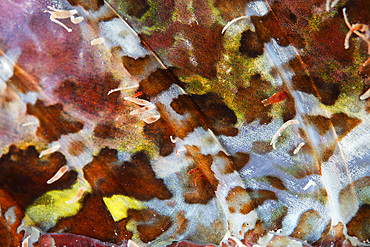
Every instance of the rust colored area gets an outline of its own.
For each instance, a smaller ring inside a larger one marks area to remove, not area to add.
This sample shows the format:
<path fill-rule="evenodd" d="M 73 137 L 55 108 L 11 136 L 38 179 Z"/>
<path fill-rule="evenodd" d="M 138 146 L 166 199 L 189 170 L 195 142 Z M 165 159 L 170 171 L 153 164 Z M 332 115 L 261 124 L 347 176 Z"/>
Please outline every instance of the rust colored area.
<path fill-rule="evenodd" d="M 354 46 L 350 46 L 347 50 L 343 49 L 344 38 L 348 29 L 345 24 L 343 18 L 341 10 L 337 15 L 332 18 L 329 18 L 321 23 L 317 32 L 312 35 L 312 40 L 310 45 L 315 54 L 321 57 L 331 58 L 343 65 L 348 65 L 352 63 L 353 59 Z M 332 28 L 336 26 L 338 28 Z"/>
<path fill-rule="evenodd" d="M 73 120 L 63 111 L 63 106 L 60 104 L 58 104 L 47 106 L 41 100 L 37 100 L 35 104 L 33 105 L 29 103 L 27 105 L 27 114 L 35 116 L 39 120 L 40 126 L 37 128 L 36 135 L 43 138 L 49 142 L 57 141 L 62 135 L 66 135 L 72 133 L 76 133 L 82 129 L 84 124 L 82 122 Z"/>
<path fill-rule="evenodd" d="M 285 91 L 281 91 L 281 92 L 276 93 L 267 99 L 260 101 L 265 105 L 263 106 L 267 106 L 271 104 L 277 103 L 282 101 L 287 97 L 287 93 Z"/>
<path fill-rule="evenodd" d="M 286 190 L 286 188 L 283 182 L 279 177 L 271 175 L 266 176 L 262 177 L 267 180 L 270 185 L 280 190 Z"/>
<path fill-rule="evenodd" d="M 104 147 L 96 157 L 95 155 L 93 161 L 86 165 L 83 169 L 86 178 L 92 186 L 104 196 L 109 197 L 115 194 L 121 194 L 146 201 L 156 198 L 163 200 L 171 198 L 172 194 L 165 185 L 162 179 L 157 179 L 153 170 L 150 164 L 149 158 L 145 152 L 138 152 L 131 156 L 131 161 L 128 161 L 118 164 L 117 151 L 113 149 L 105 148 Z"/>
<path fill-rule="evenodd" d="M 117 134 L 119 131 L 119 129 L 114 126 L 113 123 L 105 124 L 99 123 L 101 124 L 97 124 L 94 129 L 94 136 L 100 138 L 104 139 L 111 138 L 115 138 Z"/>
<path fill-rule="evenodd" d="M 185 211 L 182 210 L 176 214 L 176 223 L 178 226 L 176 232 L 178 234 L 183 234 L 186 229 L 188 225 L 189 220 L 185 218 Z"/>
<path fill-rule="evenodd" d="M 230 190 L 228 195 L 226 198 L 226 200 L 229 206 L 229 210 L 231 213 L 235 212 L 239 212 L 243 214 L 247 214 L 248 213 L 254 209 L 252 201 L 245 201 L 245 198 L 249 198 L 249 195 L 247 191 L 243 188 L 239 186 Z"/>
<path fill-rule="evenodd" d="M 79 141 L 75 140 L 71 142 L 69 147 L 68 148 L 68 152 L 74 156 L 77 156 L 81 154 L 85 149 L 86 148 L 83 142 L 81 141 Z"/>
<path fill-rule="evenodd" d="M 346 133 L 348 133 L 359 124 L 361 123 L 361 120 L 359 119 L 350 117 L 344 113 L 336 113 L 335 115 L 334 113 L 331 119 L 333 125 L 338 136 L 339 141 L 340 140 L 348 134 Z"/>
<path fill-rule="evenodd" d="M 199 148 L 195 146 L 185 146 L 188 152 L 193 158 L 194 162 L 196 162 L 196 165 L 198 169 L 199 169 L 201 173 L 215 190 L 216 190 L 219 183 L 218 181 L 215 177 L 213 171 L 211 170 L 211 166 L 213 162 L 213 158 L 212 155 L 204 155 L 201 153 Z"/>
<path fill-rule="evenodd" d="M 138 230 L 140 239 L 145 243 L 147 243 L 155 239 L 170 228 L 173 223 L 170 218 L 170 217 L 162 215 L 154 210 L 150 209 L 142 210 L 140 211 L 128 209 L 128 215 L 138 222 L 137 229 Z"/>
<path fill-rule="evenodd" d="M 305 115 L 304 118 L 304 120 L 308 126 L 309 125 L 315 126 L 316 131 L 322 136 L 324 136 L 331 128 L 332 124 L 330 120 L 330 119 L 320 115 L 314 116 L 309 115 Z"/>
<path fill-rule="evenodd" d="M 294 238 L 305 240 L 310 237 L 309 234 L 315 230 L 317 223 L 321 220 L 320 214 L 316 211 L 312 209 L 309 210 L 304 212 L 300 217 L 298 224 L 291 235 L 290 236 Z"/>
<path fill-rule="evenodd" d="M 68 188 L 75 183 L 78 174 L 74 171 L 68 171 L 58 180 L 51 184 L 47 184 L 48 180 L 53 177 L 58 170 L 67 163 L 64 155 L 58 152 L 53 153 L 45 157 L 39 158 L 39 154 L 34 146 L 30 146 L 25 149 L 21 149 L 14 145 L 11 145 L 7 154 L 1 155 L 0 162 L 0 189 L 5 189 L 17 202 L 21 208 L 26 208 L 33 200 L 50 190 L 64 189 Z"/>
<path fill-rule="evenodd" d="M 165 156 L 170 155 L 173 151 L 175 144 L 171 142 L 170 136 L 174 137 L 175 139 L 175 135 L 170 125 L 162 118 L 159 119 L 159 120 L 151 124 L 147 124 L 145 125 L 143 130 L 146 138 L 150 139 L 151 140 L 159 147 L 161 156 Z"/>
<path fill-rule="evenodd" d="M 341 223 L 338 223 L 337 225 L 331 228 L 329 232 L 323 239 L 320 246 L 343 246 L 343 243 L 345 240 L 346 239 L 343 233 L 344 227 L 345 226 Z"/>
<path fill-rule="evenodd" d="M 192 156 L 196 166 L 195 168 L 190 170 L 188 174 L 190 174 L 188 181 L 189 191 L 185 195 L 185 202 L 191 204 L 198 203 L 203 204 L 207 204 L 215 195 L 214 191 L 216 190 L 218 184 L 218 180 L 214 176 L 211 166 L 214 158 L 210 155 L 205 155 L 201 154 L 199 148 L 192 146 L 186 146 L 188 153 Z"/>
<path fill-rule="evenodd" d="M 248 153 L 238 152 L 234 155 L 230 157 L 231 156 L 226 155 L 223 151 L 220 151 L 217 155 L 217 157 L 224 159 L 227 164 L 225 168 L 222 172 L 225 174 L 232 173 L 236 170 L 237 171 L 239 171 L 249 162 L 250 156 Z"/>
<path fill-rule="evenodd" d="M 211 79 L 217 75 L 216 65 L 220 58 L 220 55 L 223 50 L 222 41 L 222 26 L 217 23 L 210 23 L 214 20 L 208 18 L 207 13 L 210 9 L 208 5 L 198 1 L 194 3 L 193 7 L 201 9 L 199 12 L 194 12 L 200 22 L 198 23 L 185 24 L 177 21 L 172 23 L 168 28 L 165 33 L 160 32 L 154 32 L 149 36 L 141 36 L 148 45 L 156 51 L 160 49 L 166 49 L 171 51 L 170 55 L 168 58 L 173 66 L 182 69 L 176 70 L 176 76 L 189 76 L 194 74 L 198 74 L 206 78 Z M 183 40 L 189 41 L 193 48 L 191 51 Z M 173 37 L 180 36 L 183 38 L 177 40 Z M 196 61 L 196 64 L 195 64 L 190 61 Z"/>
<path fill-rule="evenodd" d="M 17 228 L 19 227 L 24 216 L 24 212 L 18 204 L 12 197 L 12 196 L 5 191 L 5 190 L 0 188 L 0 206 L 1 210 L 0 219 L 0 230 L 1 246 L 19 246 L 22 240 L 24 232 L 17 233 Z M 7 220 L 5 217 L 5 212 L 14 209 L 14 214 L 16 218 Z"/>
<path fill-rule="evenodd" d="M 214 93 L 209 93 L 201 95 L 194 95 L 196 94 L 191 95 L 191 98 L 199 108 L 203 114 L 208 125 L 216 135 L 236 136 L 238 133 L 238 129 L 233 126 L 237 123 L 237 118 L 233 111 L 225 104 L 222 98 L 218 94 Z"/>
<path fill-rule="evenodd" d="M 266 154 L 272 151 L 273 149 L 272 145 L 269 144 L 271 143 L 264 141 L 256 141 L 252 143 L 254 144 L 253 145 L 251 150 L 256 153 L 261 154 Z"/>
<path fill-rule="evenodd" d="M 101 241 L 107 242 L 116 243 L 116 239 L 120 233 L 116 231 L 117 226 L 109 212 L 106 207 L 100 195 L 94 193 L 90 194 L 87 194 L 84 199 L 83 206 L 79 212 L 75 215 L 71 217 L 62 219 L 58 222 L 56 226 L 51 229 L 50 232 L 58 232 L 62 231 L 65 233 L 70 233 L 87 237 L 99 239 Z"/>
<path fill-rule="evenodd" d="M 370 237 L 370 227 L 369 223 L 370 215 L 370 205 L 368 204 L 363 204 L 360 208 L 356 214 L 348 224 L 347 222 L 348 233 L 350 236 L 354 236 L 358 238 L 359 240 L 363 242 L 365 241 L 369 241 Z"/>
<path fill-rule="evenodd" d="M 68 233 L 41 233 L 41 235 L 37 243 L 34 244 L 35 247 L 64 247 L 68 246 L 81 247 L 89 246 L 100 247 L 125 247 L 127 246 L 127 242 L 125 240 L 122 244 L 118 245 L 110 243 L 105 243 L 98 240 L 87 237 L 77 235 Z"/>
<path fill-rule="evenodd" d="M 87 113 L 96 115 L 104 113 L 106 117 L 114 118 L 114 113 L 118 113 L 123 106 L 123 103 L 119 92 L 114 92 L 108 95 L 108 92 L 113 89 L 118 88 L 120 84 L 119 80 L 114 79 L 112 74 L 108 73 L 100 75 L 94 75 L 90 74 L 84 77 L 80 77 L 75 79 L 69 79 L 64 81 L 60 85 L 54 92 L 61 97 L 65 102 L 70 103 Z"/>
<path fill-rule="evenodd" d="M 271 105 L 266 107 L 260 102 L 269 96 L 264 92 L 272 86 L 267 82 L 261 79 L 261 76 L 258 74 L 251 77 L 250 84 L 249 88 L 239 87 L 235 99 L 238 103 L 239 111 L 244 112 L 244 117 L 246 122 L 250 123 L 259 118 L 261 124 L 267 124 L 271 122 L 272 118 L 268 114 L 271 109 Z"/>
<path fill-rule="evenodd" d="M 68 0 L 69 3 L 73 6 L 81 5 L 84 9 L 89 10 L 97 11 L 100 7 L 104 5 L 104 0 Z"/>
<path fill-rule="evenodd" d="M 278 199 L 275 193 L 271 191 L 265 190 L 255 190 L 247 189 L 247 190 L 249 193 L 251 200 L 251 201 L 241 205 L 239 212 L 243 214 L 247 214 L 256 208 L 260 205 L 261 205 L 267 200 L 276 200 Z"/>
<path fill-rule="evenodd" d="M 246 233 L 244 237 L 244 241 L 246 244 L 249 243 L 257 243 L 260 237 L 266 234 L 267 231 L 265 229 L 262 223 L 263 222 L 258 221 L 255 226 L 253 230 L 250 230 Z M 252 244 L 248 245 L 246 246 L 252 246 Z"/>

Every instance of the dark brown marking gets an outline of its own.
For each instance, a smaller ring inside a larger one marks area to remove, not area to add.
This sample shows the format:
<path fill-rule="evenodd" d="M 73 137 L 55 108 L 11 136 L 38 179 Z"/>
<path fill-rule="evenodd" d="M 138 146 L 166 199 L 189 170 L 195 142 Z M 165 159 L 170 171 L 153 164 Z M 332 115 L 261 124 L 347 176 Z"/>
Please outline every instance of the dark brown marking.
<path fill-rule="evenodd" d="M 190 169 L 196 172 L 191 174 L 188 179 L 188 185 L 190 191 L 185 194 L 185 202 L 191 204 L 199 203 L 202 204 L 207 204 L 209 200 L 215 197 L 214 191 L 217 189 L 218 181 L 215 177 L 211 167 L 213 160 L 212 155 L 205 155 L 201 154 L 199 148 L 192 146 L 186 146 L 187 151 L 193 158 L 196 163 L 196 169 Z M 194 182 L 195 179 L 197 179 L 196 186 Z"/>
<path fill-rule="evenodd" d="M 105 124 L 100 123 L 102 124 L 97 124 L 94 129 L 94 136 L 100 138 L 104 139 L 111 138 L 115 138 L 117 134 L 119 131 L 119 129 L 114 126 L 113 123 Z"/>
<path fill-rule="evenodd" d="M 251 150 L 256 153 L 264 155 L 262 154 L 265 154 L 271 152 L 273 149 L 272 145 L 270 145 L 270 143 L 266 141 L 257 141 L 253 142 L 253 145 Z"/>
<path fill-rule="evenodd" d="M 234 155 L 230 157 L 231 156 L 227 156 L 223 151 L 220 151 L 217 155 L 217 157 L 219 157 L 225 160 L 226 165 L 227 164 L 222 172 L 225 174 L 233 173 L 235 171 L 239 171 L 249 162 L 250 156 L 248 153 L 238 152 Z"/>
<path fill-rule="evenodd" d="M 370 205 L 368 204 L 363 204 L 359 209 L 356 214 L 347 225 L 349 235 L 357 237 L 360 241 L 368 241 L 370 238 L 370 227 L 369 223 L 370 217 Z"/>
<path fill-rule="evenodd" d="M 169 70 L 163 69 L 158 69 L 152 73 L 145 79 L 140 82 L 139 92 L 140 91 L 144 92 L 144 94 L 151 98 L 156 96 L 162 92 L 165 91 L 170 88 L 172 84 L 181 84 L 178 80 Z"/>
<path fill-rule="evenodd" d="M 147 124 L 145 125 L 143 130 L 145 137 L 151 140 L 159 147 L 161 156 L 165 156 L 170 155 L 173 151 L 175 144 L 171 142 L 170 136 L 174 137 L 175 139 L 175 135 L 170 125 L 162 118 L 159 119 L 159 120 L 151 124 Z"/>
<path fill-rule="evenodd" d="M 7 190 L 22 208 L 25 208 L 33 202 L 38 197 L 50 190 L 63 189 L 69 188 L 73 184 L 75 183 L 77 176 L 77 172 L 73 171 L 68 171 L 58 180 L 51 184 L 47 184 L 48 180 L 53 177 L 58 170 L 67 163 L 64 155 L 59 152 L 56 152 L 40 159 L 37 151 L 34 146 L 30 146 L 25 149 L 21 149 L 12 144 L 7 153 L 1 156 L 0 161 L 0 187 Z"/>
<path fill-rule="evenodd" d="M 264 201 L 271 199 L 272 200 L 276 200 L 278 199 L 275 193 L 271 191 L 265 190 L 258 190 L 254 191 L 250 189 L 245 190 L 249 193 L 251 200 L 250 202 L 244 203 L 241 206 L 239 212 L 242 214 L 247 214 L 249 213 L 260 205 L 261 205 L 265 202 Z"/>
<path fill-rule="evenodd" d="M 254 230 L 247 230 L 249 231 L 245 234 L 244 239 L 247 243 L 257 243 L 261 236 L 265 235 L 267 232 L 262 222 L 260 221 L 258 221 L 253 229 Z"/>
<path fill-rule="evenodd" d="M 311 77 L 318 91 L 319 97 L 320 95 L 320 100 L 323 104 L 328 105 L 334 105 L 339 96 L 341 92 L 340 89 L 340 85 L 332 82 L 325 81 L 321 78 L 319 77 L 313 76 Z"/>
<path fill-rule="evenodd" d="M 265 107 L 261 102 L 261 101 L 269 96 L 264 92 L 272 86 L 266 81 L 262 80 L 261 76 L 258 74 L 251 77 L 250 84 L 249 88 L 239 87 L 238 89 L 235 100 L 241 104 L 238 103 L 239 111 L 244 112 L 244 118 L 247 123 L 250 123 L 259 118 L 261 124 L 268 124 L 272 119 L 268 114 L 272 106 Z"/>
<path fill-rule="evenodd" d="M 155 239 L 170 228 L 173 223 L 170 217 L 162 215 L 154 210 L 150 209 L 140 211 L 128 209 L 128 215 L 138 222 L 137 231 L 138 229 L 140 239 L 145 243 L 147 243 Z"/>
<path fill-rule="evenodd" d="M 120 2 L 119 7 L 120 11 L 122 11 L 130 16 L 133 16 L 137 18 L 141 18 L 141 16 L 145 14 L 148 11 L 150 6 L 149 5 L 147 0 L 125 0 Z"/>
<path fill-rule="evenodd" d="M 260 205 L 261 205 L 267 200 L 277 200 L 277 197 L 275 193 L 271 191 L 263 190 L 259 190 L 245 189 L 239 186 L 230 190 L 228 196 L 226 197 L 226 201 L 227 201 L 229 205 L 233 205 L 234 210 L 239 212 L 243 214 L 247 214 L 251 212 L 253 210 Z M 252 200 L 248 201 L 245 201 L 245 198 L 249 198 Z"/>
<path fill-rule="evenodd" d="M 184 233 L 188 225 L 189 220 L 185 218 L 185 211 L 182 210 L 176 214 L 176 223 L 178 226 L 176 232 L 177 234 L 181 234 Z"/>
<path fill-rule="evenodd" d="M 107 209 L 101 197 L 97 193 L 92 193 L 85 196 L 81 210 L 75 215 L 71 217 L 65 218 L 59 221 L 56 226 L 51 229 L 50 228 L 50 232 L 58 232 L 62 231 L 66 233 L 71 233 L 84 236 L 98 239 L 101 241 L 115 243 L 116 236 L 115 234 L 117 226 L 108 210 Z"/>
<path fill-rule="evenodd" d="M 119 112 L 123 105 L 122 100 L 118 91 L 108 95 L 108 91 L 119 87 L 120 81 L 115 79 L 111 73 L 101 74 L 97 75 L 90 74 L 84 77 L 80 77 L 75 79 L 69 79 L 64 81 L 54 92 L 61 97 L 64 101 L 72 104 L 88 114 L 92 114 L 95 116 L 104 112 L 108 118 L 113 118 L 115 113 Z"/>
<path fill-rule="evenodd" d="M 153 56 L 148 55 L 144 57 L 140 57 L 136 59 L 128 56 L 122 56 L 122 61 L 123 65 L 127 70 L 130 74 L 131 76 L 135 77 L 139 77 L 143 75 L 146 71 L 145 69 L 149 67 L 149 69 L 152 65 L 157 63 L 157 62 Z"/>
<path fill-rule="evenodd" d="M 332 227 L 328 233 L 323 239 L 320 245 L 325 247 L 328 246 L 332 246 L 337 247 L 343 246 L 343 242 L 344 242 L 346 238 L 343 233 L 344 227 L 344 226 L 341 222 L 336 225 L 337 226 Z"/>
<path fill-rule="evenodd" d="M 234 169 L 237 171 L 239 171 L 248 163 L 250 159 L 250 155 L 247 153 L 242 152 L 238 152 L 234 154 L 236 155 L 231 156 L 231 159 L 234 165 Z"/>
<path fill-rule="evenodd" d="M 83 128 L 83 123 L 78 121 L 71 120 L 71 119 L 63 110 L 63 106 L 60 104 L 58 104 L 47 106 L 40 100 L 37 100 L 35 104 L 33 105 L 29 103 L 27 105 L 27 114 L 32 115 L 39 119 L 40 126 L 37 128 L 36 135 L 43 138 L 49 142 L 55 141 L 59 139 L 62 135 L 66 135 L 70 133 L 76 133 Z"/>
<path fill-rule="evenodd" d="M 121 194 L 139 199 L 140 200 L 147 201 L 156 198 L 163 200 L 170 199 L 173 195 L 167 188 L 162 179 L 157 179 L 154 172 L 151 167 L 149 159 L 145 152 L 138 152 L 131 156 L 131 161 L 126 161 L 121 164 L 118 164 L 117 151 L 109 148 L 103 148 L 97 156 L 94 156 L 93 161 L 86 165 L 83 169 L 86 178 L 92 186 L 104 196 L 109 197 L 115 194 Z"/>
<path fill-rule="evenodd" d="M 250 31 L 252 30 L 248 30 L 243 32 L 241 37 L 239 51 L 242 54 L 248 57 L 253 58 L 257 57 L 263 54 L 264 50 L 264 44 L 259 38 L 256 32 Z"/>
<path fill-rule="evenodd" d="M 354 128 L 359 124 L 361 123 L 361 120 L 356 118 L 353 118 L 348 116 L 344 113 L 335 113 L 337 114 L 333 114 L 331 120 L 339 139 L 340 140 L 345 136 Z"/>
<path fill-rule="evenodd" d="M 301 215 L 298 223 L 292 234 L 290 235 L 293 239 L 294 238 L 305 240 L 309 237 L 310 237 L 309 234 L 314 231 L 317 226 L 318 221 L 319 222 L 323 220 L 322 219 L 317 211 L 311 209 L 307 211 L 306 211 Z"/>
<path fill-rule="evenodd" d="M 332 124 L 330 121 L 330 119 L 320 115 L 314 116 L 309 115 L 305 115 L 304 118 L 304 122 L 305 120 L 306 124 L 315 126 L 315 128 L 321 136 L 324 136 L 331 128 Z"/>
<path fill-rule="evenodd" d="M 270 185 L 280 190 L 286 190 L 286 188 L 283 182 L 279 177 L 271 175 L 266 176 L 262 177 L 267 180 Z"/>
<path fill-rule="evenodd" d="M 192 100 L 193 100 L 203 114 L 205 118 L 207 123 L 212 130 L 216 135 L 234 136 L 238 134 L 238 129 L 233 126 L 237 123 L 237 118 L 233 111 L 225 104 L 222 98 L 218 95 L 214 93 L 208 93 L 201 95 L 194 95 L 196 94 L 191 95 Z"/>
<path fill-rule="evenodd" d="M 68 1 L 72 6 L 76 6 L 81 5 L 84 9 L 89 10 L 97 11 L 100 7 L 104 5 L 104 0 L 68 0 Z"/>
<path fill-rule="evenodd" d="M 84 152 L 85 148 L 84 142 L 75 140 L 71 142 L 69 147 L 68 148 L 68 152 L 74 156 L 78 156 L 79 155 L 83 152 Z"/>
<path fill-rule="evenodd" d="M 1 242 L 0 245 L 5 247 L 6 246 L 19 246 L 19 243 L 21 243 L 23 235 L 23 232 L 17 233 L 17 228 L 19 227 L 24 216 L 24 212 L 12 196 L 3 189 L 0 188 L 0 206 L 1 210 L 0 217 L 0 238 Z M 4 213 L 14 206 L 15 218 L 13 224 L 9 224 L 5 218 Z"/>

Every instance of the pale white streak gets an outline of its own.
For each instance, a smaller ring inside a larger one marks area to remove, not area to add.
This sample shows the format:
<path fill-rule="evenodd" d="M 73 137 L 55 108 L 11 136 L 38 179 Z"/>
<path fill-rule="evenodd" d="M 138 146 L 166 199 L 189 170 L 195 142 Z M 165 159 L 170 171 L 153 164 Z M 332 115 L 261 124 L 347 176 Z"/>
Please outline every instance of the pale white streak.
<path fill-rule="evenodd" d="M 83 21 L 83 17 L 74 17 L 74 15 L 78 13 L 77 10 L 64 10 L 53 8 L 55 7 L 48 6 L 48 9 L 51 9 L 43 11 L 50 14 L 50 20 L 55 23 L 61 26 L 67 30 L 68 32 L 72 32 L 72 29 L 68 28 L 66 25 L 56 19 L 66 19 L 70 18 L 71 22 L 75 24 L 77 24 Z"/>
<path fill-rule="evenodd" d="M 273 149 L 276 149 L 275 143 L 276 144 L 278 138 L 285 129 L 291 125 L 295 124 L 299 124 L 299 121 L 295 119 L 291 120 L 290 120 L 284 123 L 278 130 L 274 135 L 270 143 L 273 147 Z"/>
<path fill-rule="evenodd" d="M 143 107 L 140 108 L 135 110 L 131 111 L 129 115 L 137 115 L 141 114 L 146 113 L 156 108 L 155 107 L 153 104 L 150 104 L 150 105 Z"/>
<path fill-rule="evenodd" d="M 303 189 L 304 190 L 306 190 L 312 186 L 316 185 L 316 183 L 314 181 L 310 180 L 309 181 L 305 186 Z"/>
<path fill-rule="evenodd" d="M 86 187 L 80 187 L 77 192 L 75 196 L 70 200 L 65 202 L 68 204 L 72 204 L 78 201 L 79 200 L 80 200 L 84 193 L 87 189 Z"/>
<path fill-rule="evenodd" d="M 352 34 L 353 33 L 354 33 L 367 43 L 368 47 L 368 54 L 370 54 L 370 43 L 369 36 L 362 33 L 360 32 L 365 32 L 366 34 L 369 30 L 369 29 L 368 25 L 362 24 L 350 24 L 350 23 L 346 14 L 346 8 L 343 8 L 343 14 L 345 22 L 348 28 L 350 29 L 346 36 L 344 45 L 346 50 L 347 49 L 349 48 L 349 39 Z"/>
<path fill-rule="evenodd" d="M 139 245 L 135 243 L 135 242 L 130 239 L 129 239 L 127 243 L 127 246 L 130 247 L 139 247 Z"/>
<path fill-rule="evenodd" d="M 172 136 L 170 136 L 170 139 L 172 143 L 176 143 L 177 142 L 176 138 L 175 138 Z"/>
<path fill-rule="evenodd" d="M 138 88 L 139 86 L 138 84 L 136 85 L 126 87 L 122 87 L 110 90 L 107 95 L 109 95 L 114 92 L 119 91 L 125 90 Z"/>
<path fill-rule="evenodd" d="M 71 16 L 70 19 L 73 24 L 78 24 L 80 23 L 85 19 L 81 16 L 77 17 Z"/>
<path fill-rule="evenodd" d="M 360 96 L 360 100 L 365 100 L 370 97 L 370 87 L 365 93 Z"/>
<path fill-rule="evenodd" d="M 177 151 L 176 149 L 176 153 L 177 157 L 180 157 L 180 153 L 183 152 L 187 151 L 186 150 L 186 148 L 184 147 L 179 148 Z"/>
<path fill-rule="evenodd" d="M 331 0 L 327 0 L 326 3 L 326 11 L 329 12 L 330 10 L 330 8 L 334 8 L 338 3 L 340 0 L 334 0 L 332 3 Z"/>
<path fill-rule="evenodd" d="M 90 44 L 93 46 L 96 45 L 104 43 L 105 39 L 101 37 L 91 40 Z M 110 92 L 109 90 L 108 94 L 108 96 Z"/>
<path fill-rule="evenodd" d="M 16 207 L 14 206 L 10 207 L 4 214 L 4 217 L 9 225 L 13 225 L 16 221 L 17 219 L 15 211 Z"/>
<path fill-rule="evenodd" d="M 150 116 L 143 119 L 144 122 L 148 124 L 154 123 L 155 122 L 160 119 L 160 115 L 158 114 L 159 115 Z"/>
<path fill-rule="evenodd" d="M 121 19 L 121 20 L 133 34 L 135 34 L 140 41 L 141 42 L 145 45 L 144 46 L 148 48 L 153 56 L 154 56 L 159 63 L 163 69 L 167 69 L 167 68 L 164 64 L 159 58 L 155 52 L 149 48 L 143 40 L 141 40 L 137 32 L 129 25 L 125 19 L 121 17 L 113 7 L 105 0 L 104 1 L 105 5 L 106 5 L 115 13 L 117 17 Z"/>
<path fill-rule="evenodd" d="M 58 144 L 54 146 L 45 150 L 40 153 L 39 158 L 40 158 L 46 155 L 56 152 L 60 147 L 60 145 Z"/>
<path fill-rule="evenodd" d="M 302 142 L 294 149 L 293 154 L 297 154 L 300 150 L 305 144 L 306 143 Z"/>
<path fill-rule="evenodd" d="M 248 19 L 251 17 L 247 16 L 242 16 L 235 18 L 227 23 L 224 28 L 223 28 L 221 33 L 223 34 L 230 26 L 236 22 L 241 20 L 244 19 Z"/>
<path fill-rule="evenodd" d="M 36 125 L 39 123 L 37 122 L 29 122 L 22 124 L 22 127 L 31 126 L 32 125 Z"/>
<path fill-rule="evenodd" d="M 134 103 L 138 105 L 144 106 L 148 106 L 152 103 L 146 100 L 136 98 L 132 97 L 124 97 L 124 100 Z"/>
<path fill-rule="evenodd" d="M 243 244 L 240 240 L 233 236 L 228 237 L 231 239 L 237 244 L 236 247 L 247 247 L 247 246 Z"/>
<path fill-rule="evenodd" d="M 29 236 L 22 241 L 22 245 L 20 246 L 24 247 L 28 247 L 29 243 L 29 240 L 30 236 Z"/>
<path fill-rule="evenodd" d="M 64 166 L 62 166 L 57 172 L 54 176 L 47 181 L 47 184 L 49 184 L 53 183 L 61 178 L 68 170 L 68 166 L 66 165 Z"/>

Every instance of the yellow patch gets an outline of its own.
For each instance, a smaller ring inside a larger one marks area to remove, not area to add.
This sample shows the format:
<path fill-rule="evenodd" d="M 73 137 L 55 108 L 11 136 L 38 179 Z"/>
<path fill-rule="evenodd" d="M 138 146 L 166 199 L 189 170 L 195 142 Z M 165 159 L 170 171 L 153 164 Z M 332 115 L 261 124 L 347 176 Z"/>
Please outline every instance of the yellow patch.
<path fill-rule="evenodd" d="M 118 221 L 127 217 L 127 213 L 128 209 L 132 209 L 139 210 L 145 209 L 146 207 L 143 203 L 133 198 L 121 195 L 113 195 L 112 197 L 108 198 L 109 197 L 104 197 L 103 199 L 114 220 L 114 221 Z"/>
<path fill-rule="evenodd" d="M 82 197 L 78 202 L 70 204 L 65 203 L 75 197 L 78 190 L 82 185 L 79 181 L 73 185 L 71 189 L 59 190 L 55 190 L 49 191 L 35 200 L 26 210 L 25 223 L 29 222 L 33 222 L 32 225 L 36 225 L 40 226 L 42 230 L 47 230 L 52 227 L 56 225 L 57 221 L 61 218 L 69 217 L 74 215 L 78 213 L 82 206 Z"/>

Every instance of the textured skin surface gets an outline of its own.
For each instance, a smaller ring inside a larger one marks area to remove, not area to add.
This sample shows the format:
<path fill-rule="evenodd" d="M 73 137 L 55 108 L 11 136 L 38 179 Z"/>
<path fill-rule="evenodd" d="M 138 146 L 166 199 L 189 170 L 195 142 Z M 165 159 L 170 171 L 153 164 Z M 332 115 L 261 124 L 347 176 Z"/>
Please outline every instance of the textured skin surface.
<path fill-rule="evenodd" d="M 327 9 L 326 2 L 318 0 L 301 1 L 283 0 L 252 1 L 246 0 L 138 0 L 69 0 L 47 1 L 20 0 L 3 3 L 0 7 L 0 105 L 1 109 L 0 128 L 0 241 L 5 246 L 54 246 L 163 246 L 368 246 L 370 239 L 369 100 L 360 98 L 370 86 L 367 43 L 354 34 L 350 37 L 348 50 L 343 46 L 348 30 L 342 13 L 345 7 L 350 23 L 370 24 L 370 6 L 367 0 L 344 0 Z M 75 25 L 71 16 L 85 18 Z M 368 39 L 370 34 L 366 30 L 361 33 Z"/>

